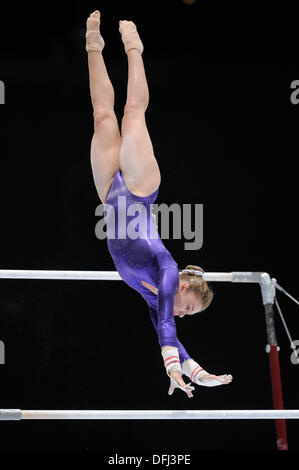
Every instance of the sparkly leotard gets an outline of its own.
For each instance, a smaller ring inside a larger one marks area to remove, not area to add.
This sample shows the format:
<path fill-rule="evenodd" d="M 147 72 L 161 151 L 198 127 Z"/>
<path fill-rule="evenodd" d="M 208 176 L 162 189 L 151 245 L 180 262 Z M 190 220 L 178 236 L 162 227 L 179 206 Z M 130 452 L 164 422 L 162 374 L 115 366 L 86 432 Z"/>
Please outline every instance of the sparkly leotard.
<path fill-rule="evenodd" d="M 174 297 L 179 285 L 179 275 L 178 266 L 162 242 L 157 229 L 150 205 L 154 203 L 158 194 L 158 189 L 153 193 L 145 197 L 133 195 L 126 186 L 120 169 L 114 176 L 111 186 L 107 195 L 104 207 L 104 214 L 106 223 L 107 241 L 109 251 L 119 274 L 125 283 L 141 294 L 147 303 L 153 324 L 157 332 L 159 343 L 161 348 L 166 345 L 178 348 L 181 363 L 190 357 L 177 337 L 176 326 L 173 313 Z M 144 286 L 141 281 L 145 282 L 158 289 L 157 295 Z"/>

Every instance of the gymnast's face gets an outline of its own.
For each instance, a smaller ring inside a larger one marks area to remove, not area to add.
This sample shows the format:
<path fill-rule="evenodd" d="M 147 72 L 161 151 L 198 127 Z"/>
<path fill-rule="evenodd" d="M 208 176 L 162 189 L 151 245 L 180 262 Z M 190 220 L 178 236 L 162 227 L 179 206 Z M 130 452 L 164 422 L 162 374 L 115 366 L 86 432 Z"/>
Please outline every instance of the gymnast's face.
<path fill-rule="evenodd" d="M 174 312 L 173 312 L 175 316 L 179 316 L 181 318 L 187 315 L 193 315 L 201 311 L 203 306 L 201 299 L 192 292 L 188 291 L 189 284 L 183 281 L 179 281 L 179 287 L 174 298 Z"/>

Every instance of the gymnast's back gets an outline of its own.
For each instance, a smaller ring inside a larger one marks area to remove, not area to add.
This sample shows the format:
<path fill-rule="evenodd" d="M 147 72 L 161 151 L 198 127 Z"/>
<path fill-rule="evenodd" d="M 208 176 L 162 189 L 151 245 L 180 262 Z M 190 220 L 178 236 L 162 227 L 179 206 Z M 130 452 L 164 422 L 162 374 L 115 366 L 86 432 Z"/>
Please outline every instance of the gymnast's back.
<path fill-rule="evenodd" d="M 105 202 L 104 211 L 108 248 L 117 270 L 124 282 L 141 294 L 149 304 L 156 304 L 157 297 L 144 286 L 141 281 L 148 283 L 158 289 L 161 279 L 161 273 L 167 270 L 171 275 L 171 285 L 168 284 L 169 294 L 174 296 L 179 284 L 179 275 L 177 263 L 173 259 L 170 253 L 165 247 L 158 233 L 151 205 L 156 200 L 159 189 L 147 196 L 143 197 L 132 194 L 127 188 L 120 170 L 115 174 Z"/>

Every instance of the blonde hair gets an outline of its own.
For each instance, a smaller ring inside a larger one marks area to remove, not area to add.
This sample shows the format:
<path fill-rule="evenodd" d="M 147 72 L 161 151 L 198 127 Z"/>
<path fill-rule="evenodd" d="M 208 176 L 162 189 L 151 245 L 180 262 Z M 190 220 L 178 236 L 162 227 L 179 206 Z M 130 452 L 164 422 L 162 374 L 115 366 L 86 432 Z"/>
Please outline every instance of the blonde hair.
<path fill-rule="evenodd" d="M 212 300 L 214 296 L 213 292 L 207 283 L 201 275 L 194 274 L 191 272 L 185 272 L 180 274 L 180 280 L 188 282 L 189 285 L 188 290 L 192 292 L 197 296 L 199 296 L 202 301 L 203 305 L 202 311 L 206 309 L 210 305 Z M 187 265 L 185 269 L 196 270 L 201 271 L 204 275 L 204 270 L 200 267 L 193 265 Z"/>

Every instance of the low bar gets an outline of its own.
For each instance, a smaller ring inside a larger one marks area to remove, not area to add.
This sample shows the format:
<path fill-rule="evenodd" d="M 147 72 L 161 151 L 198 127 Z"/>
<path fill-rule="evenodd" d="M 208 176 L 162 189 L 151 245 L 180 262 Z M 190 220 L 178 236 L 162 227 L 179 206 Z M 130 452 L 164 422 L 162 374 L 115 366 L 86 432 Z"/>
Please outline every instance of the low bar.
<path fill-rule="evenodd" d="M 0 411 L 0 420 L 63 420 L 61 419 L 86 420 L 94 419 L 103 420 L 145 420 L 184 419 L 208 420 L 212 419 L 219 420 L 237 420 L 260 419 L 299 419 L 299 409 L 289 410 L 30 410 L 6 409 Z"/>

